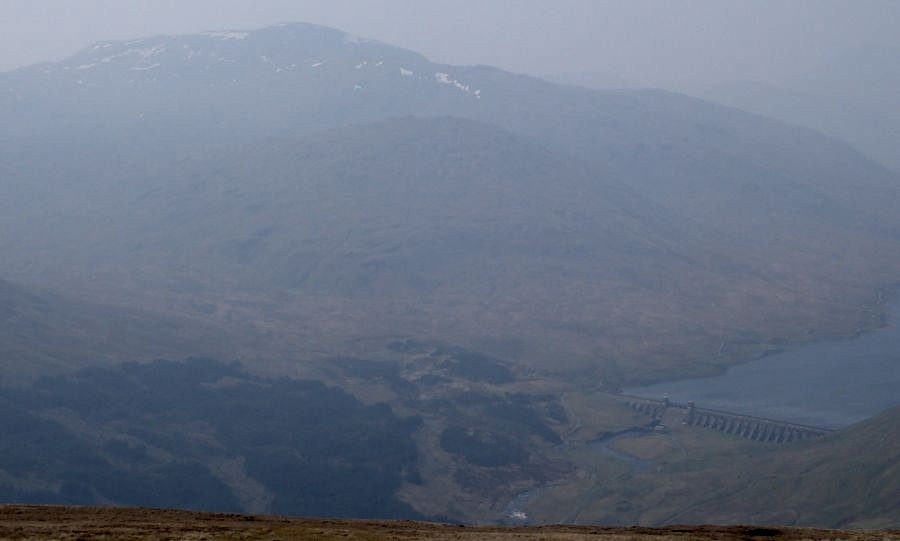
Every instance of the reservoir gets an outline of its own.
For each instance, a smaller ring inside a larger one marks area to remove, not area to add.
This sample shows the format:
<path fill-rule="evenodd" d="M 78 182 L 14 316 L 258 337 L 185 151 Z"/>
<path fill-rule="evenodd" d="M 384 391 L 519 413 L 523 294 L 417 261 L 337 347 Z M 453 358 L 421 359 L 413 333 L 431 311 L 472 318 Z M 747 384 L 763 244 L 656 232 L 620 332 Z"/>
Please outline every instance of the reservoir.
<path fill-rule="evenodd" d="M 850 339 L 818 342 L 795 347 L 731 368 L 720 376 L 667 382 L 649 386 L 624 389 L 625 394 L 658 399 L 667 397 L 677 402 L 696 402 L 696 406 L 829 428 L 840 428 L 862 420 L 900 403 L 900 302 L 895 302 L 890 310 L 887 327 Z"/>

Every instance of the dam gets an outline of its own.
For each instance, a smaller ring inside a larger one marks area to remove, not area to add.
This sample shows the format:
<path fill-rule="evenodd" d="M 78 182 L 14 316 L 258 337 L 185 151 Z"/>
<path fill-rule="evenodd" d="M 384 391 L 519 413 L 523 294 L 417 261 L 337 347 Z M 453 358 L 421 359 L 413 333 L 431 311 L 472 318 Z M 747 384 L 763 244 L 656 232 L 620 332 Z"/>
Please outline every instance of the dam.
<path fill-rule="evenodd" d="M 824 436 L 833 432 L 832 429 L 737 413 L 698 407 L 693 402 L 681 403 L 671 401 L 667 399 L 656 399 L 625 395 L 616 395 L 621 399 L 633 410 L 649 417 L 653 420 L 660 421 L 671 409 L 682 410 L 682 424 L 708 429 L 763 443 L 787 443 L 807 440 Z"/>

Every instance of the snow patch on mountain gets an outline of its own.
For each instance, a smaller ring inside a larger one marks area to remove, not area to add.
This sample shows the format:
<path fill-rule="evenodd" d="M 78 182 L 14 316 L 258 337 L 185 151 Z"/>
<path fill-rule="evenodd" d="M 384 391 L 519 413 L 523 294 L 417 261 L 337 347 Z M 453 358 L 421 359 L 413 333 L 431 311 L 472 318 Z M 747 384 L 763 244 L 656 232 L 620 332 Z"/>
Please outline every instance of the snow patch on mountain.
<path fill-rule="evenodd" d="M 167 49 L 165 45 L 158 45 L 147 48 L 141 49 L 136 49 L 130 50 L 135 54 L 139 55 L 144 60 L 164 53 Z"/>
<path fill-rule="evenodd" d="M 159 44 L 154 46 L 142 48 L 130 48 L 120 52 L 97 59 L 99 63 L 109 63 L 120 58 L 138 56 L 138 61 L 142 62 L 159 55 L 165 52 L 167 49 L 165 45 Z M 83 68 L 77 67 L 74 69 L 81 69 Z M 83 64 L 84 67 L 90 64 Z"/>
<path fill-rule="evenodd" d="M 470 85 L 465 84 L 456 79 L 452 79 L 448 73 L 438 72 L 435 75 L 435 79 L 439 84 L 451 85 L 463 92 L 470 94 L 480 99 L 481 97 L 481 90 L 472 90 Z"/>

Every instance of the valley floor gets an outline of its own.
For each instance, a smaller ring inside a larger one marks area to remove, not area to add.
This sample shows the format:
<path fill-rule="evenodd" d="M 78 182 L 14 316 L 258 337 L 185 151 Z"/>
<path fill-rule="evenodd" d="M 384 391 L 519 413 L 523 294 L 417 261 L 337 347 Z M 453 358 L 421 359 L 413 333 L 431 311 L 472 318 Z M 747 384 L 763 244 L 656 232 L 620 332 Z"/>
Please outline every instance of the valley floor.
<path fill-rule="evenodd" d="M 603 539 L 612 541 L 665 540 L 753 540 L 757 539 L 798 540 L 842 539 L 847 540 L 900 540 L 900 531 L 848 531 L 805 529 L 788 529 L 742 526 L 676 526 L 665 528 L 610 528 L 555 526 L 516 528 L 490 527 L 470 527 L 402 521 L 348 521 L 321 519 L 296 519 L 277 517 L 228 514 L 213 514 L 167 510 L 7 505 L 0 507 L 0 539 L 29 540 L 33 539 L 80 540 L 114 539 L 119 540 L 258 540 L 342 539 L 357 540 L 417 540 L 421 539 L 504 540 L 560 540 Z"/>

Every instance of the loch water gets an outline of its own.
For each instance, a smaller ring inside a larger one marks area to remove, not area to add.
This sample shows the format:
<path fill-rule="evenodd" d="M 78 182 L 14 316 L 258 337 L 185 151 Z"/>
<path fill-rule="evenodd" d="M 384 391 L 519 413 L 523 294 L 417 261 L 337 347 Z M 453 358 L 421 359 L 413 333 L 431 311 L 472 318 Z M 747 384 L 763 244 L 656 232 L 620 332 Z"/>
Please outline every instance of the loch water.
<path fill-rule="evenodd" d="M 666 397 L 678 402 L 695 402 L 697 406 L 829 428 L 840 428 L 865 419 L 893 406 L 900 405 L 900 301 L 891 306 L 887 326 L 851 339 L 824 341 L 794 347 L 732 368 L 719 376 L 675 381 L 624 389 L 625 394 L 660 399 Z"/>

